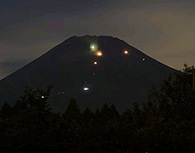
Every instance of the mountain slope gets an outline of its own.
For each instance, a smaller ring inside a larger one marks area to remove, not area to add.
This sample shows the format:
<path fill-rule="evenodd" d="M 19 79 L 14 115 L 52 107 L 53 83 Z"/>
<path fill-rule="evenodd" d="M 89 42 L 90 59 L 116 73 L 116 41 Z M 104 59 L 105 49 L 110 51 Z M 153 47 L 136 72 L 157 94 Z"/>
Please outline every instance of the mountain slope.
<path fill-rule="evenodd" d="M 25 86 L 29 86 L 35 88 L 45 88 L 49 85 L 55 85 L 48 103 L 57 111 L 64 111 L 70 98 L 74 98 L 78 100 L 78 103 L 82 109 L 89 107 L 94 110 L 95 109 L 102 106 L 104 102 L 112 103 L 121 111 L 122 111 L 131 106 L 132 103 L 136 101 L 142 102 L 146 101 L 149 90 L 154 86 L 158 87 L 161 82 L 171 74 L 174 70 L 160 63 L 119 39 L 107 36 L 87 36 L 79 37 L 73 36 L 49 51 L 40 57 L 4 79 L 0 81 L 0 95 L 1 99 L 0 102 L 1 106 L 5 102 L 14 103 L 18 96 L 20 96 Z"/>

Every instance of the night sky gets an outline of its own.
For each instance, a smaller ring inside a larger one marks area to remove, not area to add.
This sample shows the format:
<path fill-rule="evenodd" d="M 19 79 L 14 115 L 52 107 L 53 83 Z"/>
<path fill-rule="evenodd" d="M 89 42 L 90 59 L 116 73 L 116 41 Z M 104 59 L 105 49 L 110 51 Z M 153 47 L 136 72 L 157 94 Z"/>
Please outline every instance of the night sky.
<path fill-rule="evenodd" d="M 63 41 L 74 35 L 80 36 L 85 35 L 108 35 L 120 38 L 148 55 L 173 68 L 181 70 L 183 68 L 183 64 L 186 63 L 190 66 L 195 64 L 195 0 L 157 0 L 153 2 L 155 0 L 0 0 L 0 79 L 8 75 L 41 55 Z"/>

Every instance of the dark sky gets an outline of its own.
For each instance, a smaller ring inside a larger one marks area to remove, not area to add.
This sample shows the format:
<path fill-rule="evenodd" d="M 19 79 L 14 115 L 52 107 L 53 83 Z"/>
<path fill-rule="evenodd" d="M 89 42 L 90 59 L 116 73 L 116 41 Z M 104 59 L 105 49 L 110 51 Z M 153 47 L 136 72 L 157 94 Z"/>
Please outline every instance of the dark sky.
<path fill-rule="evenodd" d="M 108 35 L 122 39 L 133 46 L 139 49 L 150 56 L 162 62 L 167 65 L 177 69 L 182 69 L 184 62 L 191 66 L 195 64 L 195 0 L 154 0 L 127 0 L 0 0 L 0 79 L 11 73 L 27 63 L 35 59 L 53 47 L 71 36 L 76 35 L 80 36 L 85 35 Z"/>

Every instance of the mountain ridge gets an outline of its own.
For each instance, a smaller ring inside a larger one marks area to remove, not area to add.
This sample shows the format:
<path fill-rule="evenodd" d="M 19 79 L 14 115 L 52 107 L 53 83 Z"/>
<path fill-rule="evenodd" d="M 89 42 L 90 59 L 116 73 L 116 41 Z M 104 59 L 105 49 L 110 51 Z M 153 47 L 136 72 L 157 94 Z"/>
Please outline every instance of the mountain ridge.
<path fill-rule="evenodd" d="M 62 111 L 67 105 L 67 101 L 71 98 L 77 99 L 82 108 L 89 107 L 95 109 L 105 102 L 109 102 L 115 104 L 120 111 L 123 111 L 125 107 L 130 107 L 133 102 L 146 100 L 148 90 L 154 86 L 158 87 L 160 83 L 172 73 L 176 71 L 145 54 L 122 40 L 108 36 L 92 36 L 86 35 L 81 37 L 73 36 L 64 41 L 36 59 L 0 81 L 0 95 L 2 98 L 0 104 L 6 101 L 14 101 L 16 97 L 22 93 L 24 86 L 29 86 L 35 88 L 46 88 L 48 85 L 53 84 L 55 88 L 49 101 L 49 104 L 55 109 L 53 110 Z M 96 44 L 99 48 L 95 51 L 99 50 L 103 52 L 103 56 L 97 57 L 90 49 L 90 44 Z M 83 91 L 84 87 L 88 85 L 89 91 Z M 125 50 L 129 51 L 127 55 L 122 54 Z M 123 100 L 126 101 L 122 103 L 116 102 Z M 9 92 L 13 96 L 6 96 Z M 98 62 L 97 66 L 92 62 Z M 96 102 L 91 103 L 92 100 Z"/>

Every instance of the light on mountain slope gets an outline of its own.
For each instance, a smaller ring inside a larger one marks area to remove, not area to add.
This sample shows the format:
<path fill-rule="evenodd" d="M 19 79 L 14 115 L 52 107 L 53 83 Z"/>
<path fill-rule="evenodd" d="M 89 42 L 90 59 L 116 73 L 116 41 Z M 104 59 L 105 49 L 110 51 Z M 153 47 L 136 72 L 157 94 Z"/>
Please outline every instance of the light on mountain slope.
<path fill-rule="evenodd" d="M 92 52 L 97 51 L 98 47 L 96 44 L 92 44 L 91 43 L 90 48 Z"/>
<path fill-rule="evenodd" d="M 97 51 L 96 54 L 96 56 L 103 56 L 103 55 L 102 51 Z"/>
<path fill-rule="evenodd" d="M 84 91 L 88 91 L 89 89 L 89 87 L 84 87 L 83 89 Z"/>
<path fill-rule="evenodd" d="M 124 52 L 122 52 L 126 55 L 130 53 L 126 50 Z"/>

